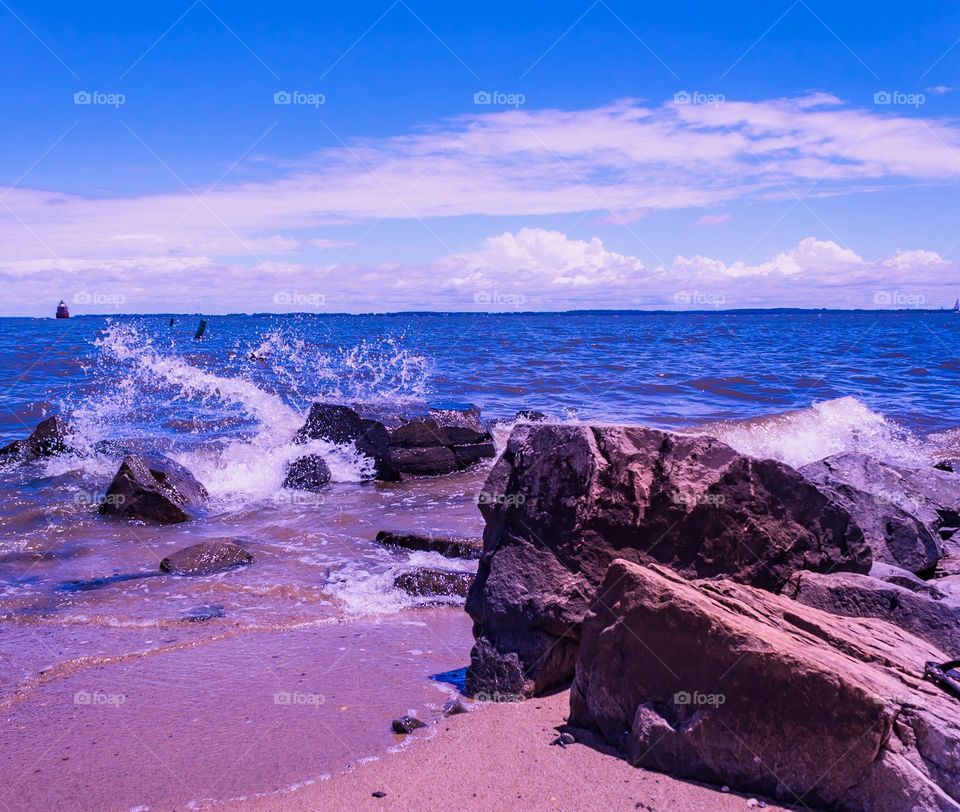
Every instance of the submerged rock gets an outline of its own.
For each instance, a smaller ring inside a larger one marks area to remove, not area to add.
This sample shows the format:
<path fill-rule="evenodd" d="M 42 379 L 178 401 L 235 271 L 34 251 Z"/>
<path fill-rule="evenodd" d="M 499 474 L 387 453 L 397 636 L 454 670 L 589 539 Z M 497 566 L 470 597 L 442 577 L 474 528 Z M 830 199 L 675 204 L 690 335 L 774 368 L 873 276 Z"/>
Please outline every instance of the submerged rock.
<path fill-rule="evenodd" d="M 781 462 L 749 458 L 711 437 L 679 435 L 642 427 L 592 427 L 580 425 L 526 424 L 515 427 L 505 452 L 489 474 L 480 507 L 486 521 L 483 556 L 467 602 L 476 640 L 468 676 L 468 691 L 540 692 L 572 679 L 579 640 L 579 626 L 611 562 L 618 557 L 642 563 L 659 562 L 688 577 L 728 576 L 741 582 L 776 591 L 799 569 L 868 571 L 873 559 L 861 532 L 843 507 L 796 471 Z"/>
<path fill-rule="evenodd" d="M 952 516 L 960 502 L 960 476 L 955 483 L 949 481 L 952 475 L 933 470 L 916 471 L 899 468 L 861 454 L 843 453 L 806 465 L 798 470 L 844 506 L 863 531 L 877 561 L 898 566 L 915 573 L 932 571 L 943 552 L 938 531 L 943 522 L 941 514 L 945 509 Z"/>
<path fill-rule="evenodd" d="M 379 531 L 375 539 L 376 543 L 398 547 L 412 551 L 435 552 L 447 558 L 479 559 L 482 549 L 482 541 L 478 540 L 435 537 L 416 534 L 403 534 L 386 531 Z"/>
<path fill-rule="evenodd" d="M 125 458 L 109 487 L 98 511 L 104 515 L 114 515 L 166 524 L 180 523 L 191 519 L 207 500 L 207 491 L 185 468 L 166 458 L 152 459 L 132 455 Z"/>
<path fill-rule="evenodd" d="M 207 541 L 186 547 L 164 558 L 160 563 L 160 570 L 167 573 L 179 575 L 208 575 L 243 566 L 253 563 L 253 556 L 234 541 Z"/>
<path fill-rule="evenodd" d="M 299 458 L 288 466 L 283 484 L 284 488 L 298 490 L 317 491 L 331 482 L 331 472 L 326 462 L 322 456 L 316 454 L 312 454 Z"/>
<path fill-rule="evenodd" d="M 321 403 L 313 403 L 304 426 L 296 434 L 294 442 L 302 443 L 318 439 L 337 444 L 353 444 L 359 453 L 373 460 L 376 479 L 383 481 L 399 481 L 400 472 L 390 459 L 389 440 L 384 424 L 374 419 L 363 418 L 353 409 L 346 406 Z"/>
<path fill-rule="evenodd" d="M 16 440 L 0 449 L 0 464 L 5 462 L 28 461 L 54 456 L 69 450 L 69 429 L 65 421 L 57 415 L 41 421 L 26 440 Z"/>
<path fill-rule="evenodd" d="M 926 661 L 944 662 L 944 652 L 884 621 L 838 617 L 758 589 L 723 580 L 688 582 L 665 568 L 618 561 L 610 566 L 599 599 L 584 623 L 576 676 L 571 693 L 571 722 L 600 731 L 609 744 L 619 747 L 631 764 L 681 777 L 771 796 L 819 808 L 897 812 L 914 809 L 958 810 L 960 797 L 960 724 L 956 700 L 922 678 Z"/>
<path fill-rule="evenodd" d="M 394 586 L 416 597 L 466 597 L 474 576 L 470 573 L 458 572 L 428 568 L 419 568 L 412 571 L 401 573 L 394 579 Z"/>

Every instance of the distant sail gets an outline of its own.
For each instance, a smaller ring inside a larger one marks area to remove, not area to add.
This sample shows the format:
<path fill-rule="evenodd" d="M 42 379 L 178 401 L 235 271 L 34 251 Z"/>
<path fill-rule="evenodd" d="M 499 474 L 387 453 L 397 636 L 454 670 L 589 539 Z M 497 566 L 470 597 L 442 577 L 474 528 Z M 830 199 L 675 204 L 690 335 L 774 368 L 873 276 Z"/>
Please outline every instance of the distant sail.
<path fill-rule="evenodd" d="M 67 305 L 62 299 L 56 309 L 56 319 L 66 319 L 70 317 L 69 311 Z"/>
<path fill-rule="evenodd" d="M 960 299 L 957 299 L 954 306 L 953 311 L 953 312 L 957 312 L 960 313 Z"/>

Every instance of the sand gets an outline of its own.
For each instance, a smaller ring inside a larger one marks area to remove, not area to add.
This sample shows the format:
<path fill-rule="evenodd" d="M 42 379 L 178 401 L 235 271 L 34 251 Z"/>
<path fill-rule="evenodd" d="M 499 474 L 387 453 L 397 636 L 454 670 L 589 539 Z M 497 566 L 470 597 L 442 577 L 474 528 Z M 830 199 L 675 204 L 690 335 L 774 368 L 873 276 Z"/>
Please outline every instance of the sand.
<path fill-rule="evenodd" d="M 293 791 L 232 803 L 229 808 L 244 810 L 438 810 L 719 810 L 747 810 L 750 796 L 738 795 L 632 767 L 617 757 L 579 743 L 562 747 L 550 744 L 558 735 L 556 728 L 564 722 L 569 706 L 569 691 L 521 703 L 487 704 L 472 712 L 451 717 L 419 735 L 406 747 L 347 772 Z M 787 809 L 766 800 L 766 809 Z M 386 796 L 375 798 L 373 792 L 383 792 Z"/>

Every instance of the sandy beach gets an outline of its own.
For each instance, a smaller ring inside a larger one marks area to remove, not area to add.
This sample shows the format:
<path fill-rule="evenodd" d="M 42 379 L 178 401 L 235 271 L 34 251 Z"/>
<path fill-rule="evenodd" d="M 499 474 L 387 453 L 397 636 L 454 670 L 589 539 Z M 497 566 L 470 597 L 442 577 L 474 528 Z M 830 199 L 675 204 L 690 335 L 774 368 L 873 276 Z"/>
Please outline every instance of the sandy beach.
<path fill-rule="evenodd" d="M 552 744 L 569 711 L 569 690 L 521 703 L 489 703 L 472 712 L 450 717 L 416 736 L 416 741 L 401 750 L 346 772 L 287 793 L 233 801 L 226 808 L 241 810 L 284 810 L 288 812 L 322 809 L 398 810 L 480 809 L 491 810 L 700 810 L 746 810 L 751 796 L 729 793 L 634 767 L 616 756 L 577 742 L 562 748 Z M 759 797 L 768 809 L 788 809 Z"/>

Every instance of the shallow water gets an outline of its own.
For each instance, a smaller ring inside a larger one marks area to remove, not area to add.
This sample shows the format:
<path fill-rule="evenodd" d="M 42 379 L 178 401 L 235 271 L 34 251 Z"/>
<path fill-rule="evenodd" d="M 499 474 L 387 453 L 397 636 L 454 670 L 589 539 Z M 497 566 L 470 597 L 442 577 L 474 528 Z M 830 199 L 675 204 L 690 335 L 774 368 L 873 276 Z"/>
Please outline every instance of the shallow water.
<path fill-rule="evenodd" d="M 396 573 L 420 565 L 471 569 L 475 564 L 381 548 L 371 541 L 380 529 L 478 537 L 483 526 L 475 503 L 489 464 L 455 476 L 382 484 L 361 481 L 370 464 L 351 449 L 316 443 L 311 449 L 328 459 L 336 481 L 319 495 L 281 489 L 285 465 L 305 449 L 290 442 L 314 399 L 406 406 L 453 401 L 476 403 L 488 419 L 502 420 L 494 434 L 502 447 L 518 408 L 540 409 L 556 421 L 628 422 L 716 434 L 744 452 L 799 464 L 853 448 L 913 466 L 959 449 L 960 317 L 938 313 L 720 314 L 451 315 L 231 317 L 211 319 L 203 342 L 192 340 L 198 318 L 142 317 L 0 321 L 1 434 L 5 442 L 25 435 L 47 413 L 65 415 L 77 432 L 77 454 L 0 472 L 0 714 L 0 761 L 20 778 L 0 798 L 15 798 L 18 785 L 36 808 L 122 808 L 209 803 L 313 780 L 392 745 L 388 717 L 443 701 L 442 684 L 428 676 L 467 665 L 470 627 L 459 605 L 433 609 L 393 588 Z M 198 521 L 162 528 L 106 519 L 95 510 L 126 448 L 166 453 L 193 471 L 213 495 L 209 512 Z M 256 557 L 252 567 L 202 579 L 156 575 L 160 559 L 182 546 L 217 537 L 239 539 Z M 142 758 L 148 777 L 114 779 L 112 795 L 93 779 L 117 759 L 127 772 Z M 282 692 L 342 698 L 337 702 L 276 702 Z M 50 792 L 53 768 L 64 778 Z"/>

